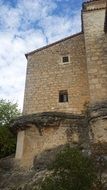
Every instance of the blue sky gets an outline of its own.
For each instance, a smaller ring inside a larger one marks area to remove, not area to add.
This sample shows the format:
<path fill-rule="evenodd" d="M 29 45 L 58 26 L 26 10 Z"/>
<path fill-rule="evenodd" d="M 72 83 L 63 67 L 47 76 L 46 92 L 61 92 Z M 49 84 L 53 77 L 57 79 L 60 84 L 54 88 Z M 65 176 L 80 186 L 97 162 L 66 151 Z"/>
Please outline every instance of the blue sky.
<path fill-rule="evenodd" d="M 25 78 L 26 68 L 27 62 L 24 54 L 28 52 L 43 46 L 58 40 L 72 34 L 79 32 L 81 29 L 81 5 L 84 0 L 0 0 L 0 72 L 1 70 L 0 79 L 0 98 L 6 99 L 18 103 L 20 108 L 22 109 L 24 92 Z"/>

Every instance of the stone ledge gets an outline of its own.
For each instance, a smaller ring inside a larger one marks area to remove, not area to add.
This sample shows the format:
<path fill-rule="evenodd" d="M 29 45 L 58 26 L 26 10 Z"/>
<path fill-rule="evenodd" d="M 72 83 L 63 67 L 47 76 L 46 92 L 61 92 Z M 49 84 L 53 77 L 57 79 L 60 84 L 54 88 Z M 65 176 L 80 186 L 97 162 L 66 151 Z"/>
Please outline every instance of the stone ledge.
<path fill-rule="evenodd" d="M 13 131 L 24 130 L 32 125 L 34 125 L 38 128 L 40 129 L 44 127 L 50 127 L 59 126 L 61 122 L 63 122 L 67 120 L 69 120 L 77 124 L 78 122 L 82 121 L 82 123 L 86 123 L 88 121 L 93 121 L 97 119 L 107 119 L 107 101 L 103 101 L 101 102 L 97 102 L 86 107 L 86 111 L 85 109 L 84 114 L 78 115 L 79 114 L 75 114 L 60 112 L 47 112 L 32 114 L 28 115 L 24 115 L 20 117 L 19 116 L 16 120 L 12 121 L 11 130 Z"/>
<path fill-rule="evenodd" d="M 80 121 L 85 119 L 86 118 L 82 115 L 77 115 L 65 113 L 59 112 L 43 112 L 45 113 L 41 113 L 26 115 L 22 116 L 17 118 L 16 120 L 12 121 L 11 130 L 16 131 L 20 130 L 24 130 L 32 125 L 34 125 L 38 128 L 49 127 L 59 126 L 61 122 L 61 121 L 70 120 L 74 121 L 75 124 L 76 121 Z"/>
<path fill-rule="evenodd" d="M 88 116 L 86 116 L 90 118 L 88 118 L 89 120 L 90 121 L 101 118 L 103 119 L 107 119 L 107 99 L 106 101 L 98 102 L 96 102 L 96 103 L 89 106 L 86 111 Z"/>

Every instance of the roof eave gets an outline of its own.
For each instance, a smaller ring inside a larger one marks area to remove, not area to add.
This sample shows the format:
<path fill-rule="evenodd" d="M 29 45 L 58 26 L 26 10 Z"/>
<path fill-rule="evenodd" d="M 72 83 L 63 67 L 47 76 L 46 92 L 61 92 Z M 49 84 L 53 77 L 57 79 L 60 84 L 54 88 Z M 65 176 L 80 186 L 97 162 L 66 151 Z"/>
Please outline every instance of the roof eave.
<path fill-rule="evenodd" d="M 43 50 L 55 45 L 62 42 L 67 40 L 71 38 L 73 38 L 77 36 L 78 36 L 84 32 L 82 30 L 81 32 L 71 35 L 62 39 L 48 45 L 42 47 L 33 51 L 29 52 L 25 54 L 25 56 L 28 60 L 28 56 L 29 56 L 35 53 Z"/>

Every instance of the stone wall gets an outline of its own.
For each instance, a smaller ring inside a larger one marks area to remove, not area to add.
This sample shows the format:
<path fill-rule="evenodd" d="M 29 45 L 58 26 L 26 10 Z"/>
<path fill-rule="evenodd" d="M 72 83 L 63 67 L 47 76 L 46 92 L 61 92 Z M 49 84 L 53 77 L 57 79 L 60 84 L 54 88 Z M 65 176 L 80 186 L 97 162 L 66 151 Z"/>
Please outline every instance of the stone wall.
<path fill-rule="evenodd" d="M 66 128 L 62 127 L 58 128 L 57 127 L 53 128 L 44 128 L 41 136 L 38 130 L 35 126 L 32 126 L 32 127 L 26 130 L 25 133 L 24 147 L 23 156 L 21 158 L 21 163 L 26 166 L 30 165 L 29 164 L 33 165 L 33 161 L 35 156 L 37 156 L 44 151 L 47 150 L 58 147 L 59 145 L 63 145 L 67 143 L 67 138 L 65 134 L 65 132 Z"/>
<path fill-rule="evenodd" d="M 107 35 L 104 31 L 105 13 L 105 1 L 93 1 L 89 3 L 85 3 L 83 7 L 83 32 L 65 39 L 29 54 L 27 57 L 28 61 L 25 91 L 23 115 L 27 117 L 27 121 L 17 123 L 16 125 L 19 126 L 19 131 L 16 158 L 21 159 L 22 165 L 27 165 L 32 164 L 34 157 L 42 153 L 43 151 L 55 148 L 58 146 L 70 143 L 71 145 L 78 144 L 88 150 L 90 143 L 93 147 L 100 143 L 104 146 L 107 153 L 107 80 Z M 80 117 L 78 121 L 78 114 L 84 113 L 84 104 L 89 101 L 90 105 L 89 119 L 85 111 L 84 118 L 81 125 Z M 68 90 L 68 102 L 59 103 L 59 90 Z M 70 58 L 70 62 L 63 64 L 61 61 L 62 56 L 66 56 L 67 54 Z M 28 114 L 40 113 L 41 112 L 49 112 L 47 117 L 46 113 L 40 116 L 33 115 L 33 119 Z M 64 112 L 75 114 L 75 117 L 66 119 Z M 61 120 L 59 120 L 59 112 L 61 112 Z M 53 113 L 57 111 L 57 116 Z M 48 115 L 53 114 L 52 117 Z"/>
<path fill-rule="evenodd" d="M 20 159 L 23 155 L 23 151 L 25 140 L 24 142 L 25 138 L 25 131 L 23 130 L 24 131 L 19 131 L 17 135 L 17 144 L 16 151 L 17 149 L 15 157 L 18 159 Z"/>
<path fill-rule="evenodd" d="M 32 166 L 34 158 L 39 156 L 39 155 L 45 151 L 49 151 L 56 148 L 69 143 L 71 146 L 80 145 L 82 148 L 87 150 L 89 146 L 89 130 L 85 119 L 84 116 L 80 116 L 76 115 L 60 113 L 45 113 L 41 114 L 25 116 L 24 116 L 18 119 L 18 121 L 15 121 L 15 125 L 13 127 L 14 130 L 18 130 L 17 148 L 16 153 L 16 160 L 20 160 L 20 165 L 28 167 Z M 21 143 L 22 139 L 23 136 L 23 143 Z M 26 120 L 26 125 L 25 123 Z"/>
<path fill-rule="evenodd" d="M 88 11 L 84 11 L 83 14 L 84 33 L 85 39 L 86 55 L 87 59 L 87 63 L 88 77 L 89 81 L 90 95 L 91 103 L 95 103 L 97 101 L 103 101 L 107 99 L 107 40 L 106 35 L 104 32 L 105 13 L 105 9 L 98 9 L 100 10 Z"/>
<path fill-rule="evenodd" d="M 102 148 L 101 148 L 103 152 L 107 155 L 107 34 L 106 34 L 104 29 L 106 14 L 106 0 L 94 0 L 96 1 L 89 2 L 84 4 L 84 8 L 82 13 L 83 15 L 83 21 L 84 35 L 85 41 L 86 55 L 87 63 L 88 79 L 89 83 L 90 99 L 90 115 L 89 123 L 90 133 L 90 138 L 93 152 L 99 152 L 99 147 L 100 143 Z"/>
<path fill-rule="evenodd" d="M 23 114 L 28 114 L 41 112 L 56 111 L 61 111 L 72 113 L 80 113 L 83 109 L 84 103 L 89 101 L 89 94 L 87 74 L 87 70 L 85 54 L 84 37 L 82 33 L 74 36 L 55 44 L 34 53 L 28 56 L 27 74 L 26 79 L 25 96 L 24 101 L 24 105 Z M 59 90 L 68 90 L 68 102 L 63 103 L 59 103 Z M 60 59 L 65 55 L 70 55 L 70 63 L 62 64 Z"/>
<path fill-rule="evenodd" d="M 83 151 L 87 152 L 92 150 L 92 152 L 96 151 L 99 152 L 99 144 L 101 145 L 103 153 L 106 155 L 107 153 L 107 101 L 104 102 L 100 103 L 98 103 L 93 105 L 88 106 L 84 113 L 84 115 L 76 115 L 65 113 L 54 112 L 44 113 L 33 114 L 21 117 L 16 120 L 12 127 L 14 131 L 15 129 L 18 131 L 17 147 L 16 154 L 16 159 L 20 161 L 20 165 L 27 167 L 31 167 L 33 163 L 34 158 L 37 157 L 45 151 L 50 151 L 54 149 L 63 145 L 69 144 L 73 147 L 75 146 L 79 146 Z"/>
<path fill-rule="evenodd" d="M 95 104 L 90 105 L 89 110 L 89 119 L 90 117 L 89 121 L 91 136 L 92 144 L 100 144 L 98 143 L 105 144 L 106 146 L 106 154 L 107 152 L 107 101 L 103 101 L 105 102 L 100 102 L 99 104 L 99 102 Z"/>

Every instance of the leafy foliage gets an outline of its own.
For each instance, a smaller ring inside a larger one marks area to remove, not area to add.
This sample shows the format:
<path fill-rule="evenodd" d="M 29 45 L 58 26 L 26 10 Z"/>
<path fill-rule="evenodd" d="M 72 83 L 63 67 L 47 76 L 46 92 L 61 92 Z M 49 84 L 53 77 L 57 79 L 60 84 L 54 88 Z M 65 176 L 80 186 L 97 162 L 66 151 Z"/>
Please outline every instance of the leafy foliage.
<path fill-rule="evenodd" d="M 9 127 L 11 120 L 16 118 L 16 117 L 20 115 L 20 113 L 18 109 L 18 106 L 15 102 L 14 104 L 9 101 L 3 100 L 4 99 L 0 100 L 0 128 L 1 126 L 5 126 Z"/>
<path fill-rule="evenodd" d="M 11 133 L 9 129 L 10 128 L 3 126 L 5 127 L 0 127 L 0 158 L 7 156 L 15 152 L 16 142 L 16 136 Z"/>
<path fill-rule="evenodd" d="M 92 189 L 94 183 L 97 177 L 95 168 L 91 159 L 83 155 L 80 151 L 76 149 L 72 149 L 68 147 L 67 147 L 59 154 L 58 155 L 55 161 L 49 169 L 52 171 L 54 171 L 49 175 L 51 176 L 46 177 L 42 184 L 39 188 L 41 190 L 81 190 L 88 190 Z"/>
<path fill-rule="evenodd" d="M 9 131 L 10 125 L 11 120 L 16 118 L 16 117 L 20 115 L 20 113 L 18 109 L 18 107 L 16 103 L 14 104 L 8 101 L 4 100 L 0 100 L 0 158 L 7 156 L 15 152 L 16 142 L 16 136 L 12 134 L 10 130 Z"/>

